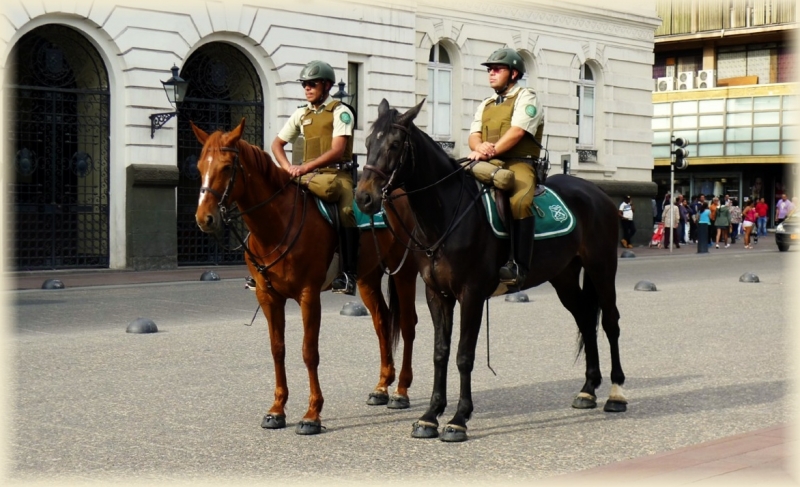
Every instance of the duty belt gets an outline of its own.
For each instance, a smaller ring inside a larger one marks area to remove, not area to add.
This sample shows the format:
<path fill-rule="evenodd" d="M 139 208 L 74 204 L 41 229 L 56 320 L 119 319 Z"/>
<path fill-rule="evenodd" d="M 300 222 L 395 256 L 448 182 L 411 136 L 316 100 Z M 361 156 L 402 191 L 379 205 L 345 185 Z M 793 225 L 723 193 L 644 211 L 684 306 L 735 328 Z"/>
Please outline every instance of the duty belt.
<path fill-rule="evenodd" d="M 530 164 L 532 164 L 536 161 L 533 158 L 529 157 L 518 157 L 502 158 L 498 158 L 505 163 L 516 162 L 522 162 Z"/>
<path fill-rule="evenodd" d="M 333 168 L 339 170 L 350 170 L 353 165 L 353 161 L 349 161 L 347 162 L 330 164 L 326 167 Z"/>

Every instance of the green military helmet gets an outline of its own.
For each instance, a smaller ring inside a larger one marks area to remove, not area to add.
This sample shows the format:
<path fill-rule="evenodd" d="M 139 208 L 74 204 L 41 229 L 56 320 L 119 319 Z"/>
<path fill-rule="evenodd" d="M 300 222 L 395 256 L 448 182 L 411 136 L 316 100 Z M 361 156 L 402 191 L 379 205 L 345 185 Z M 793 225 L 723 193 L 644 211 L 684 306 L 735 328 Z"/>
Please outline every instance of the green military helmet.
<path fill-rule="evenodd" d="M 330 65 L 322 61 L 315 60 L 307 64 L 301 71 L 299 81 L 307 81 L 319 79 L 328 80 L 335 84 L 336 82 L 334 70 Z"/>
<path fill-rule="evenodd" d="M 521 56 L 512 48 L 500 48 L 493 52 L 485 62 L 480 64 L 484 66 L 497 65 L 504 65 L 509 67 L 509 69 L 516 69 L 519 73 L 520 79 L 525 73 L 525 65 Z"/>

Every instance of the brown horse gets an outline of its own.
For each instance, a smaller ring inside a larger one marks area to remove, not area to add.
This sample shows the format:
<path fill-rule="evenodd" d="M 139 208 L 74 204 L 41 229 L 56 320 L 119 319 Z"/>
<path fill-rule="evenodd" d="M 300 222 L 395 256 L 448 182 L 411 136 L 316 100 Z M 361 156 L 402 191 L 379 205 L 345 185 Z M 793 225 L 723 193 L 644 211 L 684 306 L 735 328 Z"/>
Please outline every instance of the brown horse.
<path fill-rule="evenodd" d="M 318 434 L 321 430 L 320 412 L 324 401 L 318 377 L 319 354 L 318 345 L 321 316 L 320 292 L 330 288 L 331 276 L 329 270 L 338 242 L 336 230 L 324 218 L 307 191 L 292 182 L 289 175 L 271 160 L 267 153 L 241 139 L 245 122 L 244 118 L 238 126 L 227 134 L 220 131 L 209 134 L 192 124 L 192 129 L 203 147 L 198 166 L 202 183 L 195 220 L 203 232 L 212 233 L 220 232 L 234 203 L 250 232 L 246 249 L 246 258 L 251 275 L 256 279 L 256 295 L 268 322 L 276 379 L 273 404 L 262 421 L 262 428 L 277 429 L 286 427 L 285 403 L 289 397 L 285 367 L 285 304 L 288 298 L 300 304 L 304 331 L 302 354 L 308 371 L 310 386 L 309 408 L 295 429 L 297 434 Z M 404 259 L 408 247 L 388 230 L 375 230 L 375 237 L 369 232 L 362 233 L 358 285 L 364 303 L 371 313 L 380 345 L 381 365 L 379 382 L 369 397 L 368 404 L 389 404 L 390 409 L 409 407 L 407 389 L 412 381 L 411 361 L 416 322 L 415 299 L 417 268 L 413 259 Z M 396 392 L 389 398 L 388 388 L 395 378 L 393 351 L 399 340 L 400 333 L 404 341 L 403 362 Z M 381 291 L 381 279 L 385 267 L 398 270 L 389 279 L 390 312 Z M 414 220 L 406 207 L 388 218 L 404 218 L 408 226 Z"/>

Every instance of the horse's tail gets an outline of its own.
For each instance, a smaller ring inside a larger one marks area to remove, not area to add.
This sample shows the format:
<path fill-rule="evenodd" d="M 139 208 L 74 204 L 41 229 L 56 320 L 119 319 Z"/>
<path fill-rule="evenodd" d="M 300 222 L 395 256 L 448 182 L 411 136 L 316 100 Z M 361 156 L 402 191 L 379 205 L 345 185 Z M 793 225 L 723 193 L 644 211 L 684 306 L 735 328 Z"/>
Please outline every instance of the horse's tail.
<path fill-rule="evenodd" d="M 401 335 L 400 302 L 395 283 L 395 276 L 389 276 L 388 281 L 388 302 L 389 310 L 388 329 L 386 330 L 388 333 L 388 341 L 391 345 L 393 351 L 396 350 Z"/>
<path fill-rule="evenodd" d="M 599 304 L 597 291 L 585 268 L 584 269 L 583 285 L 581 291 L 581 296 L 582 310 L 585 310 L 585 315 L 583 316 L 579 325 L 578 337 L 578 347 L 576 355 L 576 362 L 584 350 L 585 344 L 583 331 L 584 327 L 592 325 L 590 320 L 594 319 L 594 333 L 597 334 L 601 321 L 601 309 Z"/>

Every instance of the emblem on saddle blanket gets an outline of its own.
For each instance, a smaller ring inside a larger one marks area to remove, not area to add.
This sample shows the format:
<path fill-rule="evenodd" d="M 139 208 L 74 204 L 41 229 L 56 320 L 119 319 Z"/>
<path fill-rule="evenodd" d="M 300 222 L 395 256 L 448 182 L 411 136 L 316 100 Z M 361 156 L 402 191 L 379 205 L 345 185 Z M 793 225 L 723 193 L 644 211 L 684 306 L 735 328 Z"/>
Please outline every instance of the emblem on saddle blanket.
<path fill-rule="evenodd" d="M 354 200 L 352 204 L 353 210 L 353 214 L 356 220 L 357 227 L 362 230 L 370 230 L 370 220 L 369 216 L 360 211 L 360 210 Z M 315 197 L 318 208 L 329 224 L 334 224 L 329 212 L 330 204 L 326 204 L 320 199 Z M 373 216 L 375 229 L 386 229 L 386 224 L 384 220 L 385 210 L 383 206 L 378 213 Z"/>
<path fill-rule="evenodd" d="M 540 195 L 535 196 L 532 207 L 533 213 L 536 219 L 534 240 L 541 240 L 563 236 L 569 234 L 575 227 L 575 217 L 563 201 L 552 189 L 545 187 L 545 191 Z M 484 191 L 481 199 L 494 234 L 499 238 L 509 238 L 509 234 L 498 214 L 493 192 L 489 191 Z"/>

